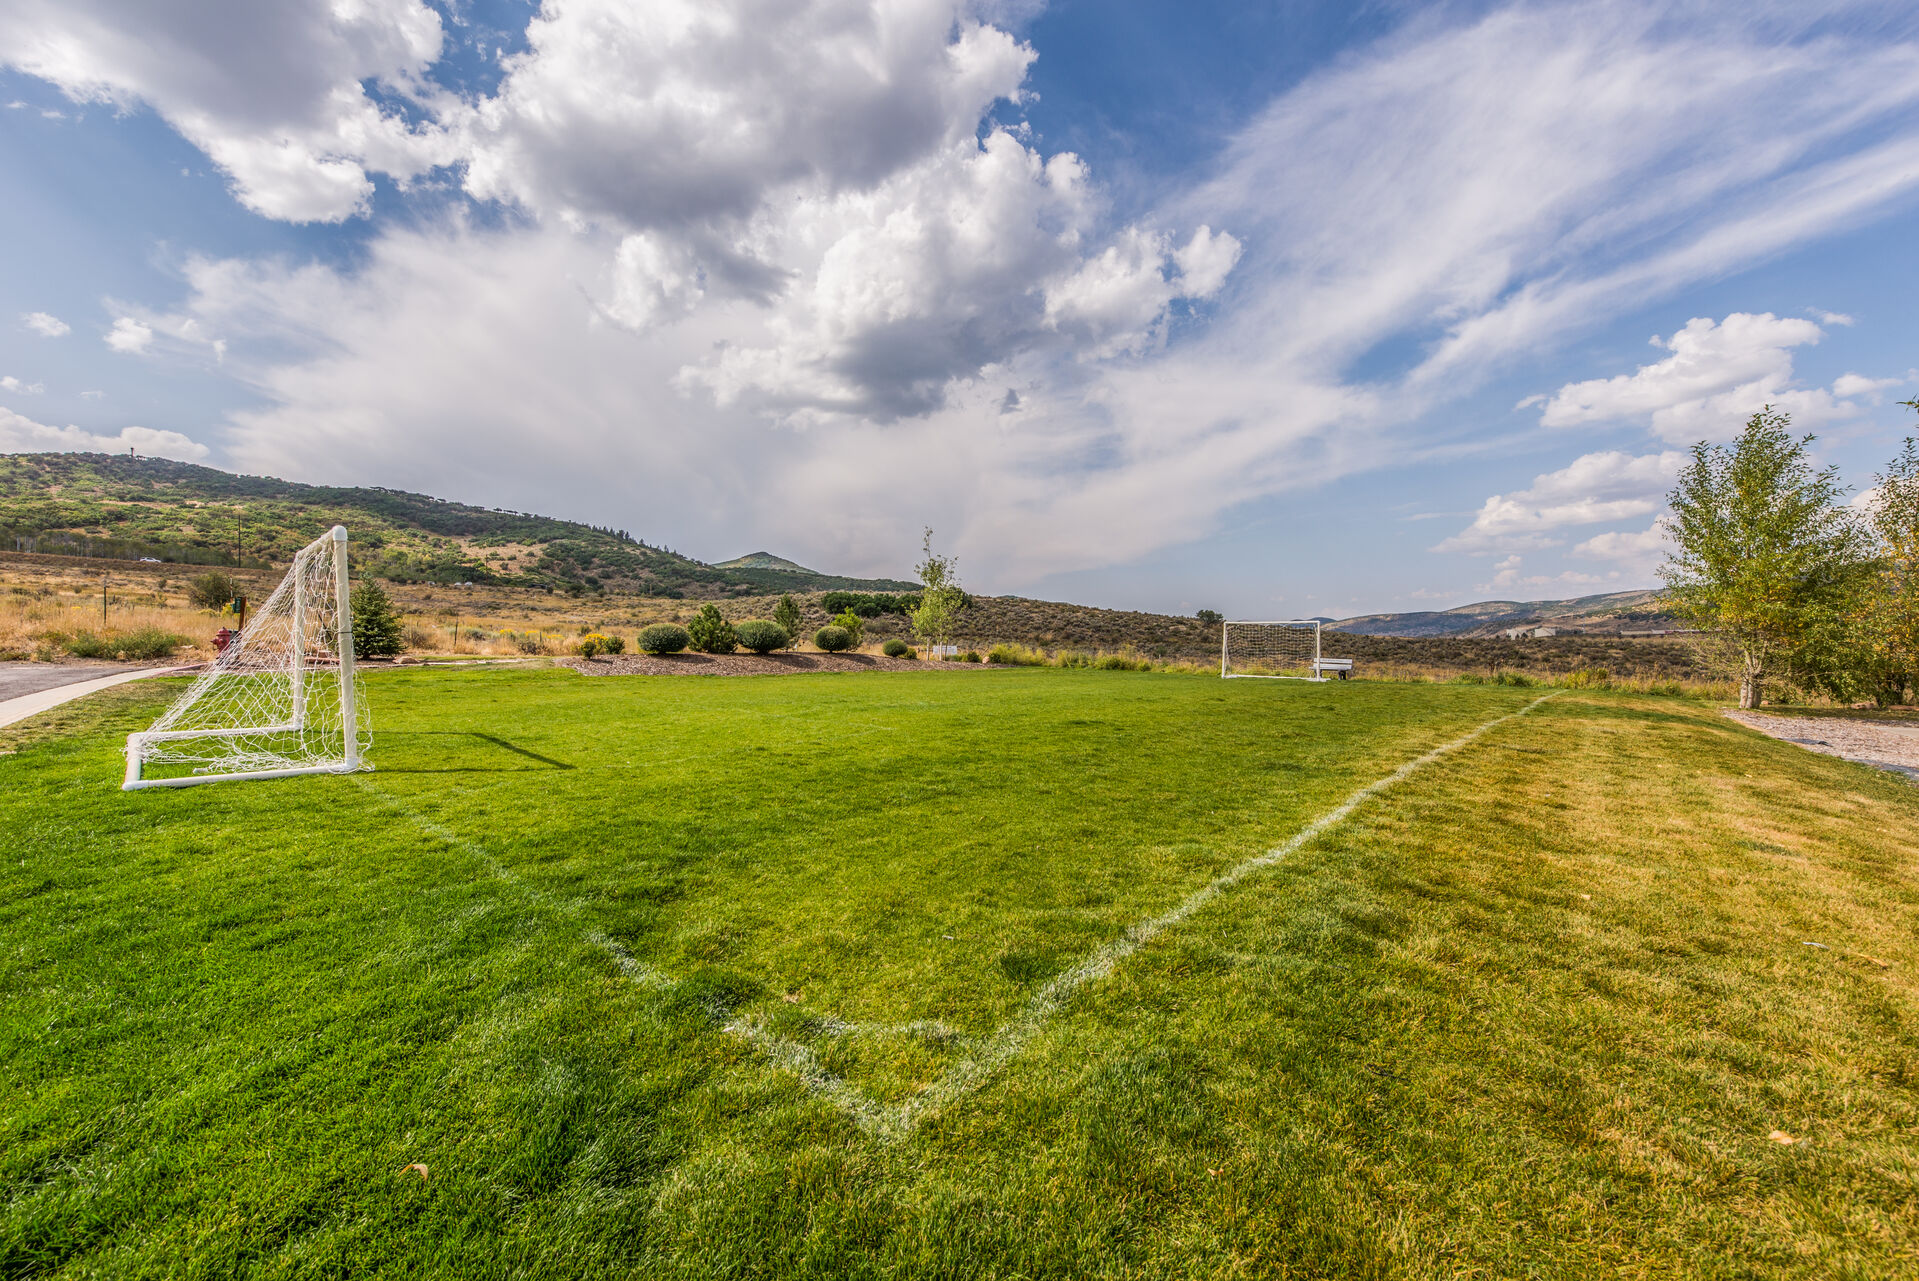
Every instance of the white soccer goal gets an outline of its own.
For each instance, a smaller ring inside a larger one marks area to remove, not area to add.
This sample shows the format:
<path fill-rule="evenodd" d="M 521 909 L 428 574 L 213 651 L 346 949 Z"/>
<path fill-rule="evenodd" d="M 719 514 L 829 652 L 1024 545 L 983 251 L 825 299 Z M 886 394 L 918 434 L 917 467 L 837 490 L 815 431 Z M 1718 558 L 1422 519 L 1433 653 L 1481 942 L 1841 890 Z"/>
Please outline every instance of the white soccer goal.
<path fill-rule="evenodd" d="M 1324 680 L 1320 667 L 1320 623 L 1316 620 L 1291 620 L 1271 622 L 1228 621 L 1223 624 L 1221 677 L 1249 677 Z"/>
<path fill-rule="evenodd" d="M 128 736 L 125 790 L 216 782 L 371 769 L 364 759 L 370 743 L 369 723 L 354 671 L 346 530 L 338 526 L 301 550 L 283 581 L 210 667 L 150 729 Z M 151 768 L 165 776 L 142 777 Z"/>

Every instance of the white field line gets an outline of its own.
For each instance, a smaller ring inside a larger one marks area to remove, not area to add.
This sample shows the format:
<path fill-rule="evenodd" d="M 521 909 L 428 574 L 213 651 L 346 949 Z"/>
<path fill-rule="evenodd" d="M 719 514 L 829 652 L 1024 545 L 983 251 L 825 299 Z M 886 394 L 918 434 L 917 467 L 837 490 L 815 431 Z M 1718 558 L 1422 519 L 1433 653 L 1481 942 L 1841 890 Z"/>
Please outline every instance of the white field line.
<path fill-rule="evenodd" d="M 955 1063 L 919 1096 L 898 1105 L 885 1105 L 824 1068 L 810 1047 L 773 1034 L 754 1022 L 737 1018 L 723 1029 L 757 1046 L 773 1064 L 793 1074 L 808 1091 L 840 1108 L 863 1132 L 888 1142 L 906 1138 L 918 1124 L 980 1088 L 997 1069 L 1022 1051 L 1082 985 L 1110 975 L 1118 964 L 1252 874 L 1275 865 L 1350 816 L 1360 805 L 1430 764 L 1465 747 L 1505 722 L 1524 716 L 1557 695 L 1548 694 L 1406 762 L 1390 774 L 1358 788 L 1342 802 L 1275 847 L 1235 865 L 1162 914 L 1127 928 L 1117 939 L 1099 947 L 1082 962 L 1045 983 L 1020 1012 L 983 1039 L 982 1049 Z M 495 877 L 519 889 L 530 898 L 572 916 L 579 904 L 558 902 L 522 883 L 479 845 L 450 831 L 357 777 L 354 781 L 433 837 L 480 860 Z M 585 939 L 610 955 L 624 976 L 645 987 L 671 988 L 673 979 L 632 957 L 623 946 L 600 932 L 590 931 Z M 848 1024 L 828 1017 L 819 1028 L 828 1035 L 870 1034 L 950 1037 L 955 1031 L 937 1022 L 884 1025 Z"/>
<path fill-rule="evenodd" d="M 924 1093 L 900 1106 L 896 1127 L 901 1136 L 954 1101 L 979 1088 L 998 1067 L 1020 1052 L 1082 985 L 1110 975 L 1116 966 L 1164 931 L 1179 924 L 1251 874 L 1273 866 L 1348 817 L 1367 800 L 1401 782 L 1420 769 L 1468 745 L 1506 721 L 1527 714 L 1556 695 L 1547 694 L 1516 711 L 1494 719 L 1406 763 L 1392 773 L 1354 791 L 1340 805 L 1316 819 L 1280 845 L 1245 860 L 1197 890 L 1168 911 L 1127 929 L 1119 938 L 1096 949 L 1087 959 L 1043 984 L 1020 1012 L 994 1032 L 979 1053 L 956 1063 Z"/>

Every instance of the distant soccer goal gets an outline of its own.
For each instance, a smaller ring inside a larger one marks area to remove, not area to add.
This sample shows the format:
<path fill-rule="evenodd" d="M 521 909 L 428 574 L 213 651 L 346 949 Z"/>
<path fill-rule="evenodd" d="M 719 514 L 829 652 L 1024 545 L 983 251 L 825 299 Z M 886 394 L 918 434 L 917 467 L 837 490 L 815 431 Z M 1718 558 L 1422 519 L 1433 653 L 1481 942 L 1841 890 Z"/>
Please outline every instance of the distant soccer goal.
<path fill-rule="evenodd" d="M 370 744 L 369 723 L 354 671 L 346 530 L 338 526 L 301 550 L 283 581 L 214 662 L 150 729 L 128 736 L 125 789 L 185 786 L 204 782 L 366 770 L 365 754 Z"/>
<path fill-rule="evenodd" d="M 1251 677 L 1314 680 L 1324 680 L 1320 667 L 1320 623 L 1316 620 L 1291 620 L 1271 622 L 1228 621 L 1223 624 L 1221 674 L 1224 678 Z"/>

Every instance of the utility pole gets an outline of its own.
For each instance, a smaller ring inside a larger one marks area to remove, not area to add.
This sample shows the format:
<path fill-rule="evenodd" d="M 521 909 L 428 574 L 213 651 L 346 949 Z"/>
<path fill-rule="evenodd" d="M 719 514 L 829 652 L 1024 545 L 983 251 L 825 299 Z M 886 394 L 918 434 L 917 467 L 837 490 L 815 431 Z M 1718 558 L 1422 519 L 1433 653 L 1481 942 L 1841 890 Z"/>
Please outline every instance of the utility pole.
<path fill-rule="evenodd" d="M 103 571 L 102 578 L 102 626 L 104 631 L 108 624 L 108 574 Z"/>

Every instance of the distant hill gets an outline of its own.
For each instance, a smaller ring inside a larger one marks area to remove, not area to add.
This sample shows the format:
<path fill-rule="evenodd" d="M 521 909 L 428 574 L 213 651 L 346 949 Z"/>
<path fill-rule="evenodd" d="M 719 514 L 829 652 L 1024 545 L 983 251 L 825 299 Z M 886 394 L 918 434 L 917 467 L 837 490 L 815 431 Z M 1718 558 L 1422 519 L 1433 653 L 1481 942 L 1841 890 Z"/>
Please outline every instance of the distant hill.
<path fill-rule="evenodd" d="M 716 569 L 730 569 L 774 570 L 820 577 L 818 572 L 766 551 L 759 551 L 713 564 Z"/>
<path fill-rule="evenodd" d="M 626 532 L 519 512 L 484 508 L 383 488 L 325 487 L 232 473 L 171 460 L 96 454 L 0 454 L 0 549 L 130 560 L 146 557 L 186 564 L 284 566 L 296 550 L 335 523 L 347 525 L 361 571 L 403 583 L 475 583 L 581 593 L 602 592 L 697 598 L 829 590 L 894 591 L 918 586 L 903 580 L 829 577 L 770 556 L 766 566 L 717 567 L 647 543 Z"/>
<path fill-rule="evenodd" d="M 1623 632 L 1666 630 L 1681 625 L 1661 607 L 1659 591 L 1637 590 L 1550 601 L 1485 601 L 1446 610 L 1367 615 L 1329 622 L 1326 629 L 1354 634 L 1393 637 L 1488 637 L 1514 627 L 1550 626 L 1587 633 L 1616 635 Z"/>

